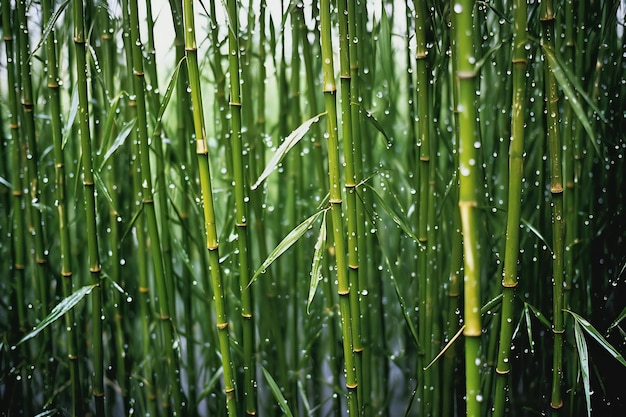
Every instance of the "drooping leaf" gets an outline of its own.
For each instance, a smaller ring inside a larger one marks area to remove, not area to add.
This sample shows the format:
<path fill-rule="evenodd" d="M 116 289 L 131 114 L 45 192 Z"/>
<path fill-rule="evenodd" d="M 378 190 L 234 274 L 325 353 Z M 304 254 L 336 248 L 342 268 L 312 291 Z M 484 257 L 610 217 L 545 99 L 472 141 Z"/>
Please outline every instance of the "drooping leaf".
<path fill-rule="evenodd" d="M 97 152 L 97 155 L 102 155 L 109 147 L 113 136 L 112 132 L 115 125 L 115 121 L 118 114 L 118 108 L 120 100 L 123 97 L 128 94 L 124 90 L 115 96 L 109 103 L 109 107 L 105 121 L 100 147 Z M 100 162 L 100 166 L 102 166 L 104 162 Z"/>
<path fill-rule="evenodd" d="M 315 213 L 306 219 L 290 232 L 287 235 L 274 249 L 254 274 L 248 285 L 251 285 L 271 264 L 294 244 L 309 230 L 320 215 L 326 212 L 327 208 Z"/>
<path fill-rule="evenodd" d="M 543 45 L 544 53 L 549 63 L 552 73 L 566 96 L 579 121 L 583 126 L 589 137 L 591 143 L 598 156 L 601 156 L 601 152 L 597 142 L 597 139 L 594 131 L 581 104 L 576 96 L 574 89 L 565 74 L 563 67 L 558 60 L 552 48 L 547 45 Z"/>
<path fill-rule="evenodd" d="M 63 13 L 70 2 L 70 0 L 65 0 L 59 7 L 52 15 L 49 19 L 42 33 L 39 41 L 35 47 L 30 53 L 28 57 L 29 62 L 32 58 L 42 46 L 46 41 L 48 37 L 54 28 L 59 18 Z"/>
<path fill-rule="evenodd" d="M 544 237 L 539 230 L 528 221 L 526 219 L 522 218 L 521 217 L 520 221 L 539 238 L 542 243 L 547 247 L 550 252 L 552 252 L 552 249 L 548 241 Z"/>
<path fill-rule="evenodd" d="M 594 326 L 590 324 L 587 320 L 570 310 L 564 309 L 564 311 L 572 315 L 574 318 L 587 333 L 592 337 L 612 356 L 619 362 L 626 367 L 626 361 L 622 355 L 596 330 Z"/>
<path fill-rule="evenodd" d="M 68 139 L 72 132 L 72 127 L 74 123 L 78 109 L 79 102 L 78 99 L 78 90 L 79 89 L 75 88 L 72 94 L 71 103 L 69 111 L 69 116 L 66 122 L 63 133 L 62 142 L 62 149 L 64 149 Z"/>
<path fill-rule="evenodd" d="M 274 379 L 266 368 L 262 366 L 262 371 L 267 382 L 274 397 L 281 409 L 284 414 L 288 417 L 293 417 L 293 414 L 289 407 L 285 398 L 280 388 Z"/>
<path fill-rule="evenodd" d="M 549 321 L 544 314 L 539 311 L 536 307 L 526 302 L 524 303 L 530 310 L 535 316 L 547 329 L 551 329 L 552 324 Z"/>
<path fill-rule="evenodd" d="M 128 122 L 124 128 L 119 132 L 112 145 L 106 152 L 100 164 L 99 169 L 101 172 L 104 167 L 106 163 L 113 153 L 123 145 L 130 134 L 135 125 L 136 119 L 132 119 L 132 120 Z"/>
<path fill-rule="evenodd" d="M 624 307 L 624 308 L 618 316 L 611 324 L 608 328 L 607 331 L 607 332 L 611 330 L 619 324 L 625 317 L 626 319 L 626 307 Z"/>
<path fill-rule="evenodd" d="M 390 138 L 380 123 L 374 116 L 372 113 L 366 110 L 361 107 L 359 112 L 367 122 L 368 122 L 377 130 L 382 134 L 386 141 L 386 145 L 388 148 L 391 146 L 392 142 Z M 353 105 L 361 105 L 353 103 Z"/>
<path fill-rule="evenodd" d="M 367 192 L 371 192 L 375 199 L 377 204 L 384 210 L 397 225 L 418 244 L 422 245 L 418 238 L 412 230 L 407 219 L 395 209 L 391 207 L 389 203 L 378 194 L 373 188 L 369 188 Z"/>
<path fill-rule="evenodd" d="M 94 284 L 82 287 L 64 299 L 52 309 L 49 315 L 44 318 L 36 327 L 19 341 L 17 345 L 21 344 L 28 340 L 37 336 L 40 332 L 60 318 L 68 311 L 77 305 L 83 298 L 89 294 L 96 285 Z"/>
<path fill-rule="evenodd" d="M 178 81 L 179 72 L 183 62 L 187 59 L 184 57 L 179 60 L 179 61 L 170 79 L 163 99 L 160 104 L 159 110 L 156 118 L 156 122 L 154 130 L 153 137 L 156 136 L 156 132 L 161 128 L 162 120 L 163 116 L 168 105 L 171 99 L 172 95 L 175 90 L 177 81 Z"/>
<path fill-rule="evenodd" d="M 327 113 L 323 112 L 305 121 L 286 138 L 274 153 L 274 154 L 257 180 L 251 187 L 252 190 L 256 189 L 273 171 L 283 159 L 289 150 L 293 148 L 304 136 L 310 129 L 313 124 L 319 122 L 322 116 L 323 116 Z"/>
<path fill-rule="evenodd" d="M 319 282 L 322 278 L 321 269 L 324 250 L 324 245 L 326 241 L 326 212 L 324 212 L 319 234 L 314 249 L 313 261 L 310 276 L 310 285 L 307 306 L 307 313 L 309 313 L 309 309 L 316 293 L 317 287 Z"/>
<path fill-rule="evenodd" d="M 582 329 L 578 321 L 574 321 L 574 325 L 575 337 L 578 355 L 581 367 L 581 373 L 587 407 L 587 416 L 591 417 L 591 402 L 590 397 L 591 393 L 590 389 L 589 368 L 589 361 L 587 345 Z"/>
<path fill-rule="evenodd" d="M 114 210 L 115 214 L 119 213 L 114 205 L 112 198 L 105 184 L 100 175 L 97 171 L 94 171 L 93 174 L 95 184 L 98 191 L 100 193 L 104 196 L 113 210 Z"/>
<path fill-rule="evenodd" d="M 13 188 L 10 182 L 3 177 L 0 176 L 0 183 L 8 189 L 13 189 Z"/>

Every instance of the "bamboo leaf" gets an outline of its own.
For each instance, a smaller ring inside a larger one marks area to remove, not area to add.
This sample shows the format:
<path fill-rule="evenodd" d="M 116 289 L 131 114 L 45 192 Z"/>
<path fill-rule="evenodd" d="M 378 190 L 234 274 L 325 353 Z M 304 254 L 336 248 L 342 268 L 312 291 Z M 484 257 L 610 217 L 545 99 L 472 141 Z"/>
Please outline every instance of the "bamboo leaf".
<path fill-rule="evenodd" d="M 363 116 L 364 120 L 368 122 L 382 134 L 386 141 L 387 148 L 391 147 L 392 143 L 390 138 L 378 120 L 374 116 L 372 113 L 366 110 L 359 105 L 360 111 L 359 113 Z M 358 104 L 353 103 L 353 105 L 358 105 Z"/>
<path fill-rule="evenodd" d="M 107 113 L 102 136 L 102 141 L 99 149 L 97 152 L 98 156 L 102 154 L 109 146 L 112 138 L 112 134 L 115 123 L 116 116 L 118 115 L 118 106 L 121 98 L 128 94 L 124 91 L 122 91 L 113 98 L 109 103 L 109 109 Z M 101 166 L 104 164 L 103 162 L 99 165 Z"/>
<path fill-rule="evenodd" d="M 582 379 L 587 407 L 587 416 L 591 417 L 591 410 L 589 368 L 589 361 L 587 345 L 581 326 L 577 320 L 574 323 L 575 338 L 577 347 L 579 362 L 580 360 Z"/>
<path fill-rule="evenodd" d="M 593 327 L 588 321 L 579 315 L 570 310 L 564 309 L 564 311 L 572 315 L 574 318 L 590 336 L 594 338 L 605 350 L 619 362 L 626 367 L 626 361 L 622 355 Z"/>
<path fill-rule="evenodd" d="M 293 414 L 289 407 L 285 398 L 284 397 L 280 388 L 269 372 L 265 367 L 262 367 L 262 371 L 267 382 L 273 395 L 284 414 L 288 417 L 293 417 Z"/>
<path fill-rule="evenodd" d="M 35 47 L 30 53 L 28 57 L 29 62 L 36 53 L 43 45 L 50 34 L 54 29 L 57 22 L 59 18 L 63 13 L 70 2 L 70 0 L 65 0 L 53 14 L 48 21 L 48 22 L 42 33 L 42 35 L 39 41 Z"/>
<path fill-rule="evenodd" d="M 615 327 L 625 318 L 626 318 L 626 307 L 624 307 L 624 308 L 618 316 L 611 324 L 608 328 L 607 331 L 607 332 L 611 330 Z"/>
<path fill-rule="evenodd" d="M 156 136 L 156 132 L 158 132 L 160 128 L 162 123 L 162 119 L 166 109 L 171 99 L 172 95 L 175 90 L 177 81 L 178 80 L 179 72 L 183 62 L 187 59 L 184 57 L 179 60 L 179 61 L 170 79 L 164 96 L 159 108 L 159 111 L 156 118 L 156 122 L 154 130 L 153 137 Z"/>
<path fill-rule="evenodd" d="M 8 189 L 13 189 L 13 187 L 10 182 L 3 177 L 0 176 L 0 183 Z"/>
<path fill-rule="evenodd" d="M 71 105 L 70 104 L 69 115 L 64 130 L 62 140 L 62 149 L 64 149 L 68 139 L 71 134 L 73 125 L 75 120 L 78 109 L 79 102 L 78 101 L 78 90 L 79 89 L 75 88 L 72 94 Z"/>
<path fill-rule="evenodd" d="M 99 192 L 104 196 L 116 214 L 118 214 L 119 213 L 117 209 L 114 205 L 114 203 L 110 194 L 105 184 L 100 175 L 97 171 L 94 171 L 93 174 L 95 184 L 98 191 Z"/>
<path fill-rule="evenodd" d="M 539 238 L 548 249 L 551 253 L 552 249 L 549 243 L 544 237 L 539 230 L 530 223 L 530 222 L 523 218 L 520 218 L 521 222 Z"/>
<path fill-rule="evenodd" d="M 255 183 L 251 187 L 252 190 L 256 189 L 271 173 L 283 159 L 289 150 L 293 148 L 304 136 L 310 129 L 313 124 L 319 122 L 321 117 L 327 113 L 323 112 L 305 121 L 286 138 L 275 152 L 262 173 Z"/>
<path fill-rule="evenodd" d="M 422 244 L 412 230 L 407 219 L 402 215 L 397 212 L 394 208 L 389 205 L 387 201 L 380 196 L 372 187 L 367 191 L 372 193 L 376 201 L 376 204 L 380 206 L 401 229 L 406 233 L 417 243 L 421 246 Z"/>
<path fill-rule="evenodd" d="M 310 285 L 307 306 L 307 313 L 309 313 L 309 309 L 316 293 L 317 287 L 319 282 L 322 278 L 321 269 L 324 250 L 323 251 L 324 244 L 326 241 L 326 212 L 324 212 L 319 234 L 314 249 L 313 261 L 310 276 Z"/>
<path fill-rule="evenodd" d="M 601 156 L 601 152 L 597 142 L 597 139 L 594 131 L 581 104 L 578 100 L 571 84 L 565 74 L 563 67 L 558 60 L 553 50 L 547 45 L 543 45 L 544 53 L 549 63 L 551 70 L 560 86 L 567 98 L 569 103 L 589 136 L 589 138 L 598 156 Z"/>
<path fill-rule="evenodd" d="M 135 125 L 136 119 L 132 119 L 132 120 L 128 122 L 124 128 L 119 132 L 112 145 L 107 151 L 102 160 L 100 164 L 99 169 L 101 171 L 106 163 L 113 153 L 123 145 L 130 134 Z"/>
<path fill-rule="evenodd" d="M 64 299 L 54 307 L 50 314 L 46 317 L 30 332 L 21 339 L 17 344 L 17 346 L 36 336 L 44 329 L 64 315 L 68 311 L 77 305 L 83 298 L 89 294 L 96 285 L 94 284 L 82 287 Z"/>
<path fill-rule="evenodd" d="M 325 213 L 328 208 L 326 208 L 315 213 L 301 223 L 289 233 L 287 235 L 268 256 L 252 277 L 248 286 L 252 284 L 271 264 L 294 244 L 311 228 L 313 224 L 321 214 Z"/>
<path fill-rule="evenodd" d="M 526 306 L 532 311 L 535 316 L 547 329 L 551 329 L 552 324 L 550 322 L 543 313 L 542 313 L 534 306 L 526 302 L 524 302 L 525 306 Z"/>

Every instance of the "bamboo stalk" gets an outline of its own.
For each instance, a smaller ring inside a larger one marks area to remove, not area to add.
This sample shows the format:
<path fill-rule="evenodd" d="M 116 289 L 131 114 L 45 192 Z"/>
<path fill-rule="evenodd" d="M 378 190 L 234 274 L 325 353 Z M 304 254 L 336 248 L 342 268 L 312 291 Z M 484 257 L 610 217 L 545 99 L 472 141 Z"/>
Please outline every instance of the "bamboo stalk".
<path fill-rule="evenodd" d="M 456 23 L 456 44 L 457 76 L 459 84 L 459 99 L 457 108 L 459 116 L 459 171 L 460 175 L 459 202 L 463 237 L 464 259 L 464 320 L 466 384 L 466 396 L 467 416 L 480 416 L 482 399 L 480 375 L 481 363 L 480 349 L 482 328 L 480 310 L 481 305 L 480 286 L 481 261 L 480 256 L 480 235 L 478 223 L 477 198 L 479 193 L 477 152 L 478 134 L 476 119 L 475 96 L 475 84 L 476 74 L 474 64 L 476 60 L 474 53 L 472 16 L 474 4 L 473 0 L 466 0 L 455 3 L 454 8 Z"/>
<path fill-rule="evenodd" d="M 504 265 L 502 276 L 502 303 L 498 357 L 496 371 L 496 381 L 494 405 L 494 417 L 505 415 L 508 387 L 510 382 L 511 362 L 511 344 L 513 331 L 515 291 L 518 285 L 518 267 L 520 244 L 520 229 L 522 198 L 522 186 L 524 155 L 526 96 L 526 69 L 528 64 L 527 53 L 525 49 L 527 42 L 527 31 L 526 27 L 527 13 L 526 0 L 518 0 L 513 4 L 514 18 L 514 33 L 512 62 L 513 66 L 513 79 L 512 100 L 511 135 L 509 155 L 509 175 Z"/>
<path fill-rule="evenodd" d="M 339 160 L 339 147 L 337 121 L 336 94 L 336 86 L 334 78 L 333 58 L 331 32 L 330 5 L 329 0 L 323 0 L 320 4 L 320 32 L 322 65 L 324 77 L 323 86 L 324 98 L 327 115 L 327 131 L 325 135 L 327 139 L 328 149 L 328 165 L 330 192 L 331 217 L 333 229 L 338 287 L 346 378 L 348 408 L 351 415 L 359 415 L 359 409 L 357 373 L 353 350 L 352 321 L 352 313 L 350 305 L 350 293 L 353 289 L 350 285 L 348 275 L 344 232 L 342 216 L 342 196 L 340 183 Z"/>
<path fill-rule="evenodd" d="M 563 294 L 564 272 L 564 228 L 562 162 L 561 154 L 562 150 L 559 129 L 559 115 L 557 83 L 550 64 L 547 60 L 544 64 L 545 99 L 547 123 L 547 140 L 549 149 L 550 171 L 550 189 L 552 196 L 552 214 L 553 240 L 552 244 L 553 256 L 553 326 L 552 330 L 554 335 L 553 360 L 553 372 L 551 398 L 550 402 L 554 415 L 558 415 L 563 405 L 561 389 L 563 368 L 562 359 L 564 332 Z M 540 18 L 542 25 L 542 47 L 555 49 L 554 30 L 555 21 L 553 5 L 551 0 L 541 2 Z"/>
<path fill-rule="evenodd" d="M 93 370 L 92 374 L 93 386 L 93 393 L 97 417 L 104 417 L 105 413 L 104 390 L 104 368 L 102 330 L 102 304 L 101 271 L 97 225 L 95 181 L 93 171 L 93 159 L 89 121 L 89 107 L 87 91 L 88 85 L 88 67 L 86 61 L 86 47 L 84 11 L 83 1 L 77 1 L 73 3 L 74 33 L 74 47 L 76 55 L 77 84 L 79 104 L 78 115 L 82 157 L 82 168 L 89 261 L 89 269 L 91 277 L 91 281 L 94 286 L 91 297 L 92 331 Z"/>
<path fill-rule="evenodd" d="M 210 174 L 209 170 L 208 149 L 205 130 L 200 80 L 198 67 L 193 5 L 191 0 L 184 0 L 183 5 L 185 36 L 185 47 L 193 110 L 197 158 L 203 202 L 207 244 L 209 256 L 214 297 L 214 304 L 216 315 L 220 349 L 224 376 L 224 386 L 228 416 L 238 416 L 233 367 L 230 356 L 228 325 L 225 308 L 225 299 L 219 261 L 218 242 Z"/>

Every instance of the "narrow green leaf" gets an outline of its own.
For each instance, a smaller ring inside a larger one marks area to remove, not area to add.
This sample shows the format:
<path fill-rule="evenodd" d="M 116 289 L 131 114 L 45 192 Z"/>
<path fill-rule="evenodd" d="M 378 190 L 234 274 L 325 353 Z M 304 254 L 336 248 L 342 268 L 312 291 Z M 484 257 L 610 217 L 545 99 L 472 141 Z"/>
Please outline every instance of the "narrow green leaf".
<path fill-rule="evenodd" d="M 154 137 L 160 128 L 162 123 L 162 119 L 166 109 L 171 99 L 172 95 L 175 90 L 179 74 L 179 72 L 183 62 L 187 59 L 184 57 L 179 60 L 179 61 L 170 79 L 164 96 L 161 102 L 160 106 L 159 111 L 156 118 L 156 122 L 153 135 L 152 136 Z"/>
<path fill-rule="evenodd" d="M 289 150 L 291 150 L 304 136 L 310 129 L 313 124 L 319 122 L 321 117 L 327 113 L 323 112 L 305 121 L 286 138 L 274 153 L 274 154 L 257 180 L 251 187 L 252 190 L 256 189 L 271 173 L 275 169 L 285 156 Z"/>
<path fill-rule="evenodd" d="M 213 393 L 223 374 L 223 367 L 220 367 L 211 378 L 207 384 L 204 388 L 201 394 L 199 395 L 198 400 L 201 400 L 207 397 Z"/>
<path fill-rule="evenodd" d="M 626 367 L 626 361 L 622 355 L 593 327 L 588 321 L 579 315 L 569 310 L 565 309 L 563 310 L 572 315 L 575 319 L 589 335 L 595 339 L 601 346 L 619 362 Z"/>
<path fill-rule="evenodd" d="M 607 332 L 611 330 L 615 327 L 625 318 L 626 318 L 626 307 L 624 307 L 624 308 L 618 316 L 611 324 L 607 330 Z"/>
<path fill-rule="evenodd" d="M 293 417 L 293 414 L 289 407 L 285 398 L 284 397 L 280 388 L 269 372 L 265 367 L 262 367 L 262 371 L 267 382 L 273 395 L 284 414 L 288 417 Z"/>
<path fill-rule="evenodd" d="M 305 220 L 290 232 L 287 235 L 268 256 L 267 258 L 257 270 L 251 279 L 249 285 L 250 285 L 279 257 L 301 238 L 312 226 L 312 225 L 321 214 L 325 213 L 328 208 L 326 208 L 317 212 Z"/>
<path fill-rule="evenodd" d="M 128 94 L 124 91 L 122 91 L 113 98 L 109 103 L 109 107 L 104 125 L 100 147 L 97 152 L 98 156 L 102 155 L 109 147 L 112 139 L 116 118 L 118 114 L 118 106 L 121 98 Z M 100 165 L 101 166 L 105 163 L 101 162 Z"/>
<path fill-rule="evenodd" d="M 19 341 L 17 345 L 19 345 L 36 336 L 44 329 L 61 317 L 68 311 L 78 304 L 83 298 L 89 294 L 96 285 L 95 284 L 82 287 L 64 299 L 54 307 L 50 314 L 46 317 L 30 332 Z"/>
<path fill-rule="evenodd" d="M 62 143 L 62 149 L 64 149 L 68 139 L 72 132 L 72 127 L 74 123 L 78 109 L 78 90 L 79 89 L 75 88 L 72 94 L 71 105 L 70 104 L 69 115 L 63 132 Z"/>
<path fill-rule="evenodd" d="M 535 316 L 547 329 L 551 329 L 552 324 L 550 322 L 543 313 L 542 313 L 534 306 L 526 302 L 524 302 L 525 306 L 526 306 L 532 311 Z"/>
<path fill-rule="evenodd" d="M 0 176 L 0 184 L 4 185 L 7 189 L 13 189 L 13 188 L 10 182 L 3 177 Z"/>
<path fill-rule="evenodd" d="M 326 241 L 326 212 L 324 212 L 319 234 L 314 249 L 313 261 L 310 276 L 310 285 L 307 306 L 307 313 L 309 313 L 309 309 L 315 295 L 319 281 L 322 279 L 321 269 L 323 256 L 324 252 L 323 248 Z"/>
<path fill-rule="evenodd" d="M 597 139 L 595 133 L 583 108 L 576 95 L 572 86 L 564 72 L 563 67 L 557 59 L 553 50 L 548 45 L 543 45 L 544 53 L 548 61 L 553 74 L 567 98 L 569 103 L 586 131 L 593 146 L 598 156 L 601 156 L 601 152 L 597 142 Z"/>
<path fill-rule="evenodd" d="M 520 218 L 521 222 L 538 237 L 543 244 L 552 252 L 552 249 L 549 243 L 544 237 L 539 230 L 530 223 L 530 222 L 523 218 Z"/>
<path fill-rule="evenodd" d="M 371 192 L 375 199 L 377 204 L 384 210 L 397 225 L 418 244 L 422 245 L 422 244 L 412 230 L 407 219 L 388 204 L 388 202 L 379 195 L 373 188 L 369 188 L 367 192 Z"/>
<path fill-rule="evenodd" d="M 353 103 L 353 105 L 359 105 L 360 109 L 359 113 L 361 114 L 363 118 L 373 126 L 377 130 L 382 134 L 386 141 L 386 145 L 388 148 L 392 145 L 392 141 L 378 120 L 374 116 L 371 112 L 367 111 L 358 104 Z"/>
<path fill-rule="evenodd" d="M 120 132 L 119 132 L 112 145 L 107 151 L 102 160 L 99 167 L 99 171 L 102 171 L 106 163 L 114 152 L 118 149 L 123 145 L 130 134 L 135 125 L 136 119 L 132 119 L 132 120 L 128 122 Z"/>
<path fill-rule="evenodd" d="M 112 198 L 102 178 L 98 172 L 94 170 L 93 175 L 96 187 L 99 193 L 101 193 L 106 199 L 113 210 L 114 210 L 115 214 L 119 213 L 117 209 L 114 205 Z"/>
<path fill-rule="evenodd" d="M 590 383 L 589 374 L 589 361 L 587 345 L 582 329 L 578 321 L 574 321 L 574 325 L 575 337 L 579 361 L 580 361 L 582 378 L 587 407 L 587 416 L 591 417 Z"/>
<path fill-rule="evenodd" d="M 31 52 L 28 57 L 29 62 L 36 53 L 42 46 L 54 28 L 59 18 L 63 13 L 70 2 L 70 0 L 65 0 L 53 14 L 50 18 L 43 32 L 39 41 L 35 47 Z"/>

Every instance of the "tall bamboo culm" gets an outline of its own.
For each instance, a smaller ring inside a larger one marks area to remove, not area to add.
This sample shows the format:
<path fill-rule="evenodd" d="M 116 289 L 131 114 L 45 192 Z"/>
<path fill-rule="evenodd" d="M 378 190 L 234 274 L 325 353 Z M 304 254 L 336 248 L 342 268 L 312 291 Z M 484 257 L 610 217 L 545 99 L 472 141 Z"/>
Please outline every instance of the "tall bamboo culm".
<path fill-rule="evenodd" d="M 342 333 L 348 407 L 350 415 L 359 415 L 359 410 L 357 373 L 353 349 L 352 324 L 352 314 L 350 304 L 350 292 L 357 289 L 351 288 L 348 276 L 345 241 L 342 211 L 342 199 L 339 156 L 339 143 L 337 121 L 336 86 L 334 77 L 333 54 L 331 32 L 331 23 L 330 4 L 329 0 L 322 0 L 320 4 L 320 33 L 324 99 L 327 116 L 327 131 L 324 135 L 327 139 L 327 143 L 331 217 L 335 250 L 336 269 L 340 307 Z"/>
<path fill-rule="evenodd" d="M 494 417 L 504 416 L 507 402 L 507 393 L 509 389 L 511 368 L 510 363 L 512 334 L 514 329 L 514 311 L 515 289 L 518 284 L 518 263 L 520 243 L 520 231 L 524 150 L 524 132 L 526 105 L 526 70 L 528 63 L 526 48 L 527 40 L 527 31 L 526 27 L 527 13 L 526 0 L 518 0 L 513 5 L 514 15 L 513 54 L 512 58 L 513 72 L 513 87 L 511 129 L 511 135 L 509 151 L 509 179 L 504 264 L 502 280 L 502 303 L 499 345 L 496 373 L 496 380 L 494 404 Z"/>
<path fill-rule="evenodd" d="M 219 262 L 218 239 L 209 166 L 208 149 L 203 111 L 200 77 L 198 64 L 193 5 L 192 0 L 184 0 L 183 4 L 185 43 L 185 50 L 191 91 L 195 136 L 196 151 L 202 196 L 206 234 L 206 242 L 209 256 L 216 322 L 219 340 L 219 347 L 222 361 L 224 385 L 228 415 L 232 417 L 238 415 L 234 373 L 230 352 L 228 322 L 226 314 L 224 290 Z"/>
<path fill-rule="evenodd" d="M 479 170 L 479 166 L 477 149 L 480 145 L 477 129 L 475 101 L 475 83 L 476 77 L 472 18 L 474 6 L 473 0 L 465 0 L 455 3 L 454 8 L 456 27 L 456 50 L 457 70 L 456 75 L 459 85 L 458 113 L 459 133 L 459 172 L 460 176 L 459 205 L 463 238 L 464 260 L 464 315 L 465 327 L 463 332 L 465 339 L 466 400 L 467 416 L 472 417 L 480 416 L 483 397 L 481 391 L 481 338 L 482 330 L 480 309 L 481 305 L 480 278 L 481 270 L 479 225 L 478 220 Z"/>

